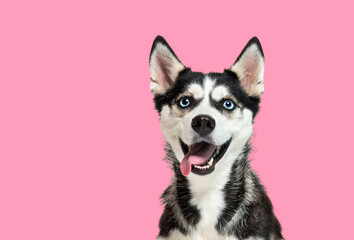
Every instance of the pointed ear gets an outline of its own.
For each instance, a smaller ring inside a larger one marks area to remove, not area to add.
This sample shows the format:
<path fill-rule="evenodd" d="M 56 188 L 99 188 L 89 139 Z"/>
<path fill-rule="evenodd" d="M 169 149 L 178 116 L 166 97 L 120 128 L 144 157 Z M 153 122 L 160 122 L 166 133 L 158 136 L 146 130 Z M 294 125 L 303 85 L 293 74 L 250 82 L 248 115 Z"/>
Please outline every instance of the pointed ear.
<path fill-rule="evenodd" d="M 233 65 L 228 69 L 237 74 L 240 81 L 242 87 L 246 92 L 250 96 L 259 98 L 264 91 L 264 81 L 263 77 L 264 73 L 264 56 L 262 48 L 260 43 L 257 37 L 253 37 L 247 44 L 238 57 Z"/>
<path fill-rule="evenodd" d="M 160 36 L 157 36 L 154 41 L 152 47 L 150 54 L 150 59 L 149 63 L 150 71 L 150 90 L 154 95 L 159 94 L 163 94 L 174 85 L 176 79 L 181 71 L 185 69 L 184 65 L 180 61 L 175 54 L 164 38 Z"/>

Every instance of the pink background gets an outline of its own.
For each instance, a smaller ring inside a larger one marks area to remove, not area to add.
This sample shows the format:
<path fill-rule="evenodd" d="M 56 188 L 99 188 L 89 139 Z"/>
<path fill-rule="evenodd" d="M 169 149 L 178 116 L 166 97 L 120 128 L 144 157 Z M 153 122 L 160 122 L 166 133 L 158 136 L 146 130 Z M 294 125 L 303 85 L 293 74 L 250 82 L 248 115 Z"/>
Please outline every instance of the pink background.
<path fill-rule="evenodd" d="M 184 64 L 197 71 L 221 71 L 231 65 L 249 39 L 254 35 L 258 36 L 263 46 L 266 61 L 265 84 L 261 113 L 256 117 L 254 145 L 255 149 L 253 165 L 267 189 L 283 228 L 285 239 L 353 239 L 353 185 L 354 181 L 353 166 L 353 87 L 354 21 L 352 4 L 340 0 L 330 4 L 325 1 L 261 2 L 250 4 L 245 1 L 220 1 L 216 4 L 192 1 L 126 2 L 106 1 L 1 1 L 0 7 L 0 240 L 17 239 L 154 239 L 158 232 L 158 222 L 162 209 L 158 198 L 169 182 L 171 173 L 163 160 L 163 142 L 157 114 L 154 108 L 149 87 L 148 56 L 153 39 L 158 33 L 165 37 Z"/>

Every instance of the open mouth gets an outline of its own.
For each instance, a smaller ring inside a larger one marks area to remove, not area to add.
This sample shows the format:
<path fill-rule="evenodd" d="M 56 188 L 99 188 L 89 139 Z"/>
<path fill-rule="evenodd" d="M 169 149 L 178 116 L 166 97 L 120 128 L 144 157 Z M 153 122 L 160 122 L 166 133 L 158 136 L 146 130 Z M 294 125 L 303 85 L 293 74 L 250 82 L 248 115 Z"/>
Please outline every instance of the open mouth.
<path fill-rule="evenodd" d="M 214 145 L 206 142 L 201 142 L 193 144 L 190 146 L 186 145 L 180 138 L 181 147 L 185 155 L 180 165 L 180 169 L 183 175 L 186 176 L 191 172 L 200 175 L 206 175 L 211 173 L 215 170 L 215 166 L 218 161 L 223 157 L 227 150 L 229 146 L 232 139 L 231 138 L 226 142 L 218 147 Z"/>

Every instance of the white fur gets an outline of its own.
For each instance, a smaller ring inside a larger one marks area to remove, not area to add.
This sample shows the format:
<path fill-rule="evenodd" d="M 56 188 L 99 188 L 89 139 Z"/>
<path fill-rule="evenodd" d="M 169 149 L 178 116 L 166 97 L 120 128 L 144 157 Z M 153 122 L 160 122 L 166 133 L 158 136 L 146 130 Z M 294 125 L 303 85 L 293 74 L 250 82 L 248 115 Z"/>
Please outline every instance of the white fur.
<path fill-rule="evenodd" d="M 230 129 L 226 129 L 230 126 L 231 120 L 216 109 L 210 106 L 209 97 L 213 89 L 214 85 L 214 81 L 208 77 L 204 78 L 204 83 L 203 90 L 204 88 L 203 98 L 202 102 L 195 108 L 187 114 L 181 119 L 182 123 L 182 127 L 179 133 L 181 138 L 185 143 L 189 145 L 193 144 L 198 136 L 192 128 L 191 123 L 192 119 L 199 115 L 206 114 L 211 116 L 215 121 L 215 128 L 210 136 L 213 140 L 215 145 L 220 145 L 224 144 L 228 140 L 229 140 L 232 135 Z"/>
<path fill-rule="evenodd" d="M 157 238 L 157 240 L 239 240 L 238 238 L 230 236 L 223 236 L 216 233 L 211 235 L 201 235 L 195 232 L 190 235 L 191 236 L 186 236 L 177 230 L 174 230 L 168 238 L 160 237 Z"/>
<path fill-rule="evenodd" d="M 155 240 L 239 240 L 241 239 L 232 236 L 214 235 L 203 236 L 196 233 L 195 232 L 188 236 L 183 235 L 180 231 L 176 230 L 174 230 L 169 237 L 165 238 L 166 237 L 157 237 L 157 239 Z M 250 237 L 246 239 L 244 240 L 264 240 L 264 238 L 258 237 Z M 275 239 L 273 238 L 271 238 L 271 240 Z"/>
<path fill-rule="evenodd" d="M 188 175 L 188 179 L 190 183 L 190 188 L 193 196 L 191 202 L 194 205 L 200 210 L 201 216 L 201 220 L 197 225 L 197 232 L 205 238 L 210 235 L 214 236 L 216 231 L 214 227 L 210 226 L 215 226 L 220 215 L 225 206 L 223 191 L 223 189 L 229 178 L 231 171 L 231 167 L 236 158 L 241 152 L 244 146 L 251 135 L 252 131 L 252 113 L 248 110 L 244 110 L 244 118 L 242 123 L 238 127 L 232 135 L 233 140 L 223 158 L 216 164 L 214 172 L 205 176 L 201 176 L 193 174 Z"/>
<path fill-rule="evenodd" d="M 191 234 L 186 236 L 176 229 L 172 231 L 169 237 L 157 237 L 157 240 L 241 240 L 232 236 L 221 235 L 214 229 L 225 205 L 223 189 L 230 178 L 231 167 L 241 153 L 253 130 L 253 115 L 250 110 L 237 108 L 230 114 L 224 114 L 210 105 L 209 96 L 215 101 L 219 101 L 229 94 L 228 89 L 224 86 L 214 86 L 216 82 L 207 75 L 204 80 L 203 86 L 194 83 L 189 86 L 185 95 L 188 96 L 192 95 L 194 99 L 202 99 L 200 104 L 190 111 L 184 112 L 176 106 L 164 105 L 160 113 L 162 130 L 165 140 L 169 143 L 177 158 L 181 162 L 184 156 L 179 139 L 189 145 L 206 140 L 202 138 L 193 130 L 191 125 L 192 119 L 199 115 L 210 115 L 215 121 L 215 128 L 209 136 L 214 145 L 220 146 L 231 138 L 233 138 L 225 154 L 215 166 L 215 170 L 210 174 L 202 176 L 191 173 L 187 176 L 191 193 L 190 204 L 194 205 L 200 212 L 201 218 L 195 227 L 187 227 Z M 251 44 L 243 53 L 239 60 L 231 66 L 230 70 L 236 73 L 243 88 L 249 96 L 259 97 L 264 91 L 264 59 L 257 44 Z M 151 74 L 150 89 L 155 94 L 162 94 L 171 87 L 178 75 L 185 67 L 171 52 L 163 43 L 157 43 L 150 59 L 150 70 Z M 245 203 L 254 202 L 254 184 L 248 172 L 245 179 Z M 233 227 L 235 222 L 242 221 L 243 210 L 239 209 L 225 228 Z M 264 240 L 263 238 L 252 236 L 243 240 Z M 271 240 L 276 239 L 271 235 Z M 185 219 L 179 219 L 182 223 Z"/>
<path fill-rule="evenodd" d="M 204 91 L 202 87 L 198 84 L 191 84 L 188 88 L 188 93 L 192 95 L 196 100 L 198 100 L 202 98 L 203 98 L 204 94 Z"/>
<path fill-rule="evenodd" d="M 218 235 L 215 228 L 218 218 L 225 205 L 223 191 L 224 186 L 228 180 L 231 172 L 231 166 L 239 154 L 250 137 L 253 129 L 252 122 L 252 112 L 247 109 L 242 110 L 236 109 L 231 116 L 227 116 L 221 113 L 216 109 L 210 106 L 209 100 L 209 96 L 213 89 L 215 82 L 207 77 L 204 82 L 203 91 L 203 99 L 200 105 L 184 116 L 180 118 L 169 106 L 164 106 L 161 112 L 161 124 L 163 133 L 166 140 L 171 146 L 179 161 L 183 160 L 184 155 L 179 142 L 179 137 L 187 144 L 192 144 L 196 136 L 191 126 L 191 122 L 194 117 L 201 114 L 207 114 L 215 119 L 216 126 L 211 135 L 216 145 L 222 145 L 232 137 L 232 140 L 228 149 L 223 158 L 219 161 L 215 167 L 215 171 L 210 174 L 204 176 L 200 176 L 192 173 L 188 175 L 192 195 L 191 204 L 197 207 L 201 214 L 201 221 L 197 224 L 193 237 L 186 237 L 177 231 L 173 232 L 169 239 L 178 239 L 185 240 L 189 239 L 218 240 L 232 240 L 236 239 Z M 200 94 L 198 87 L 194 86 L 192 88 Z M 220 97 L 222 93 L 218 93 L 216 97 Z"/>
<path fill-rule="evenodd" d="M 183 123 L 181 118 L 176 115 L 168 105 L 165 105 L 162 109 L 160 114 L 161 116 L 161 127 L 163 135 L 166 141 L 166 142 L 170 144 L 178 160 L 180 161 L 183 159 L 184 155 L 179 141 L 179 137 L 178 133 L 183 129 Z"/>
<path fill-rule="evenodd" d="M 222 99 L 227 95 L 229 94 L 229 93 L 226 87 L 222 85 L 218 86 L 214 89 L 213 90 L 211 94 L 212 98 L 216 101 L 220 101 Z"/>
<path fill-rule="evenodd" d="M 245 191 L 246 189 L 245 196 L 245 202 L 248 203 L 252 203 L 255 198 L 256 198 L 255 195 L 254 190 L 255 188 L 253 180 L 251 178 L 250 173 L 248 173 L 245 179 Z"/>

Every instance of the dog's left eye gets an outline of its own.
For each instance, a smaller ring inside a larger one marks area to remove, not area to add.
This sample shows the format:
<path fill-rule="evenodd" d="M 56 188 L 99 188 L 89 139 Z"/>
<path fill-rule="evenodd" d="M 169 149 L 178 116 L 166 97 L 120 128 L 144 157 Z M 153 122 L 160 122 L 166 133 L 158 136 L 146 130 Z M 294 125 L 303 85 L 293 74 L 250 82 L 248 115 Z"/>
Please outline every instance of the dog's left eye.
<path fill-rule="evenodd" d="M 183 108 L 185 108 L 189 106 L 190 104 L 190 99 L 188 97 L 184 97 L 179 100 L 179 105 Z"/>
<path fill-rule="evenodd" d="M 233 110 L 235 107 L 235 105 L 233 101 L 229 100 L 225 100 L 223 103 L 223 107 L 228 110 Z"/>

